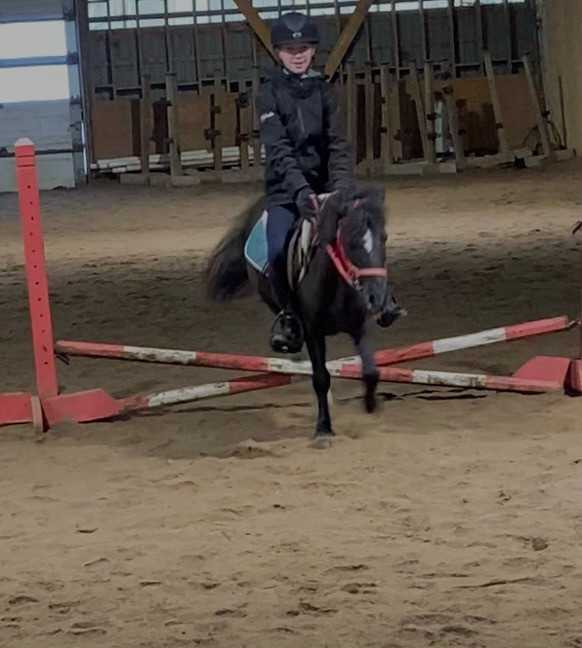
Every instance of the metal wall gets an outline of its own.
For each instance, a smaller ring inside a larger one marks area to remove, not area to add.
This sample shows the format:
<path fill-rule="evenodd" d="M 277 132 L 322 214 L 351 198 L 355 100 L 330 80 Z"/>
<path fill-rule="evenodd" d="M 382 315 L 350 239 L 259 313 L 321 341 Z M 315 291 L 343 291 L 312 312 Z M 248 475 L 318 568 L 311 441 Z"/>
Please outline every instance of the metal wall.
<path fill-rule="evenodd" d="M 141 75 L 151 74 L 154 94 L 164 95 L 164 75 L 166 71 L 176 71 L 180 89 L 202 90 L 217 77 L 233 82 L 248 81 L 257 73 L 261 74 L 273 65 L 271 57 L 229 0 L 198 0 L 188 0 L 147 0 L 150 4 L 140 4 L 133 0 L 95 0 L 89 3 L 89 44 L 86 63 L 92 89 L 97 97 L 105 99 L 120 96 L 139 97 Z M 420 69 L 426 60 L 432 61 L 436 72 L 457 77 L 482 73 L 482 51 L 489 50 L 497 72 L 519 71 L 523 54 L 528 53 L 535 59 L 537 55 L 536 8 L 531 0 L 430 0 L 416 1 L 392 0 L 386 3 L 374 5 L 344 61 L 362 71 L 367 64 L 375 66 L 387 64 L 398 77 L 416 63 Z M 315 63 L 322 66 L 354 7 L 354 2 L 317 2 L 311 13 L 332 13 L 314 17 L 321 29 L 322 40 Z M 289 7 L 278 5 L 269 7 L 273 0 L 254 2 L 267 22 Z M 154 11 L 160 5 L 166 10 L 160 14 Z M 141 8 L 148 8 L 149 13 L 138 13 Z M 294 5 L 294 9 L 305 10 L 304 6 Z M 177 10 L 191 7 L 190 11 Z"/>

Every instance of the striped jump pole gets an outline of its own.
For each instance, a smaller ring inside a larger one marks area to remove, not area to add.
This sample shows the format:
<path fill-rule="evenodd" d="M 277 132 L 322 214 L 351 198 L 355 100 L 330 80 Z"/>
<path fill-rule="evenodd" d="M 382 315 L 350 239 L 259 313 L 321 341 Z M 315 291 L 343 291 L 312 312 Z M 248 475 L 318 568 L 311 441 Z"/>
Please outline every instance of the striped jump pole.
<path fill-rule="evenodd" d="M 279 374 L 263 374 L 237 378 L 232 380 L 170 390 L 144 395 L 140 395 L 118 399 L 123 412 L 140 411 L 154 408 L 187 403 L 210 398 L 254 391 L 291 384 L 295 378 L 291 375 Z"/>
<path fill-rule="evenodd" d="M 72 355 L 80 355 L 166 364 L 198 366 L 274 373 L 279 374 L 311 375 L 312 367 L 310 361 L 298 361 L 276 358 L 207 352 L 189 351 L 79 342 L 59 341 L 56 346 L 58 351 Z M 551 380 L 543 380 L 451 372 L 417 370 L 388 367 L 379 367 L 379 377 L 381 381 L 495 390 L 528 392 L 537 393 L 563 389 L 563 383 Z M 335 361 L 327 364 L 330 375 L 337 378 L 361 379 L 361 368 L 358 364 Z"/>
<path fill-rule="evenodd" d="M 444 338 L 391 349 L 380 350 L 375 355 L 375 359 L 378 366 L 384 366 L 414 360 L 432 357 L 445 353 L 502 342 L 508 342 L 549 333 L 567 330 L 575 326 L 577 322 L 571 322 L 567 316 L 559 316 L 557 317 L 530 321 L 502 327 L 494 328 L 466 335 Z M 345 363 L 356 362 L 358 359 L 356 355 L 341 360 Z"/>

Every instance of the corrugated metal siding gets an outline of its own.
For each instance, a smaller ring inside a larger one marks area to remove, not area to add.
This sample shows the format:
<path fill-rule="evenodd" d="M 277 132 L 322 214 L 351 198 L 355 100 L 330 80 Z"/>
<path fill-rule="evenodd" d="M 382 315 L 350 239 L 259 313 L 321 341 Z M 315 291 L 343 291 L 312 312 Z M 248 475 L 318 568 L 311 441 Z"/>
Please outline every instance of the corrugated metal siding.
<path fill-rule="evenodd" d="M 47 20 L 62 19 L 63 13 L 63 0 L 2 0 L 0 3 L 0 22 L 23 22 L 33 20 Z"/>

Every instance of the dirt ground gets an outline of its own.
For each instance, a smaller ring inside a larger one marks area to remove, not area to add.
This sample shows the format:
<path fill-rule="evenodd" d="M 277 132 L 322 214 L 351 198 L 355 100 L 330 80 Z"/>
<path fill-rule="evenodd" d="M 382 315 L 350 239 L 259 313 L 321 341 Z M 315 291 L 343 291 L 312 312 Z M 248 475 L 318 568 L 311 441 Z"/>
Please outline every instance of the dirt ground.
<path fill-rule="evenodd" d="M 372 416 L 364 414 L 357 382 L 333 382 L 336 441 L 326 452 L 308 448 L 315 418 L 310 384 L 303 382 L 289 387 L 208 401 L 116 422 L 54 428 L 40 444 L 27 426 L 4 428 L 0 437 L 0 646 L 20 647 L 113 646 L 117 648 L 241 647 L 418 648 L 431 646 L 560 648 L 582 646 L 582 567 L 580 549 L 582 537 L 582 400 L 556 395 L 530 396 L 383 384 L 381 410 Z M 204 256 L 238 211 L 261 189 L 257 186 L 170 190 L 132 188 L 106 182 L 82 190 L 41 195 L 55 332 L 60 338 L 246 353 L 267 353 L 268 312 L 254 297 L 223 306 L 205 302 L 200 277 Z M 495 171 L 428 180 L 402 179 L 388 183 L 391 282 L 410 314 L 388 331 L 374 331 L 379 348 L 560 314 L 577 315 L 577 255 L 569 231 L 581 214 L 581 163 L 574 161 L 543 170 Z M 16 197 L 0 196 L 0 346 L 2 391 L 31 388 L 31 362 Z M 59 366 L 60 382 L 68 390 L 101 386 L 117 396 L 212 381 L 232 374 L 212 369 L 168 367 L 76 358 L 69 367 Z M 447 355 L 414 366 L 508 374 L 535 354 L 574 354 L 577 334 L 569 332 Z M 329 357 L 352 353 L 345 339 L 331 342 Z"/>

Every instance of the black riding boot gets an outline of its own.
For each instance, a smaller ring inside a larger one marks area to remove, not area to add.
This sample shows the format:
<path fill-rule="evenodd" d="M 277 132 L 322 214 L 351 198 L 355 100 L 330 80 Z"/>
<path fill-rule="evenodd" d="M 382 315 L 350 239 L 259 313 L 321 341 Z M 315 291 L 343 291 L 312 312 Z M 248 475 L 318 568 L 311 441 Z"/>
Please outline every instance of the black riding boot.
<path fill-rule="evenodd" d="M 304 341 L 303 328 L 300 320 L 291 308 L 292 296 L 286 275 L 285 267 L 278 267 L 274 264 L 270 271 L 270 282 L 273 293 L 278 304 L 281 308 L 281 312 L 276 317 L 271 329 L 270 340 L 271 347 L 275 352 L 292 354 L 297 353 L 301 350 Z"/>

